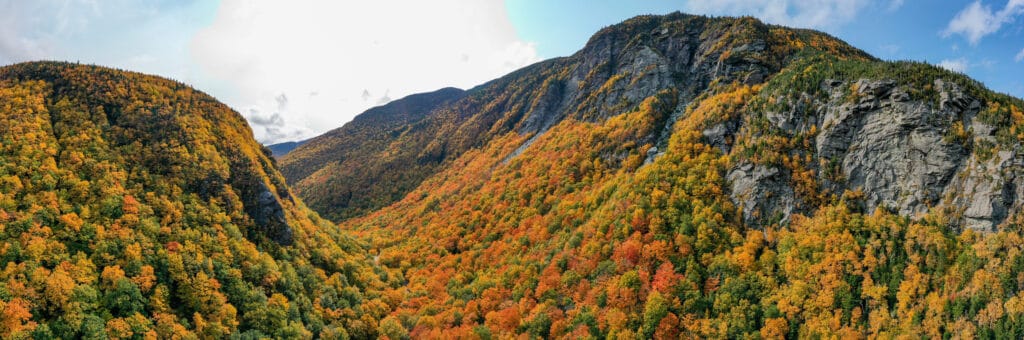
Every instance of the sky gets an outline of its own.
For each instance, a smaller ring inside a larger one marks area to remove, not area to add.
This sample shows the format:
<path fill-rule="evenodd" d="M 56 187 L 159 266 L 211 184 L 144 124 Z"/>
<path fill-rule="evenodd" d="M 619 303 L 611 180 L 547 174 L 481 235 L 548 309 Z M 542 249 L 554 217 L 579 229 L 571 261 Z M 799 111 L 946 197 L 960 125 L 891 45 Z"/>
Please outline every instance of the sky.
<path fill-rule="evenodd" d="M 61 60 L 102 65 L 159 75 L 188 83 L 230 105 L 248 120 L 258 141 L 269 144 L 309 138 L 344 124 L 366 109 L 411 94 L 452 86 L 467 89 L 537 61 L 575 53 L 595 31 L 640 14 L 665 14 L 675 11 L 716 16 L 753 16 L 769 23 L 826 31 L 882 59 L 926 61 L 974 77 L 997 91 L 1024 98 L 1024 0 L 935 1 L 931 0 L 731 0 L 700 1 L 666 0 L 386 0 L 360 1 L 295 0 L 0 0 L 0 65 L 37 60 Z"/>

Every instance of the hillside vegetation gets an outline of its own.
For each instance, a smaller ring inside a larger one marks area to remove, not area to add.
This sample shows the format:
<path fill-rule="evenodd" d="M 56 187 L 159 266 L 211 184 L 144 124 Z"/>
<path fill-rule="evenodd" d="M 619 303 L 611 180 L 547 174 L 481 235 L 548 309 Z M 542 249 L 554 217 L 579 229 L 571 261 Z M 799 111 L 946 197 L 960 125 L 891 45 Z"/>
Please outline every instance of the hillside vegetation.
<path fill-rule="evenodd" d="M 397 337 L 705 338 L 774 338 L 896 336 L 1016 337 L 1024 333 L 1024 257 L 1019 216 L 1020 166 L 1021 100 L 993 93 L 966 77 L 922 63 L 878 61 L 823 34 L 764 25 L 752 19 L 717 19 L 672 15 L 636 18 L 601 31 L 577 55 L 532 66 L 470 92 L 545 76 L 541 86 L 520 86 L 526 92 L 502 91 L 499 103 L 533 103 L 525 113 L 507 104 L 479 134 L 454 134 L 452 138 L 478 138 L 415 188 L 398 202 L 371 214 L 341 222 L 342 229 L 353 229 L 370 244 L 384 266 L 406 283 L 386 294 L 402 295 L 402 303 L 382 323 Z M 587 62 L 599 64 L 597 81 L 575 76 Z M 486 110 L 465 119 L 464 127 L 484 121 Z M 552 123 L 530 125 L 536 114 Z M 680 67 L 671 58 L 690 60 Z M 694 35 L 702 45 L 687 45 Z M 978 201 L 991 209 L 973 209 Z"/>
<path fill-rule="evenodd" d="M 222 338 L 232 334 L 246 338 L 344 335 L 367 337 L 376 333 L 377 319 L 389 311 L 378 293 L 386 275 L 374 266 L 362 247 L 294 199 L 266 150 L 256 143 L 244 119 L 226 106 L 180 83 L 130 72 L 64 63 L 41 62 L 0 67 L 0 264 L 0 332 L 7 338 Z"/>
<path fill-rule="evenodd" d="M 1024 336 L 1024 172 L 1024 101 L 993 92 L 967 77 L 923 63 L 881 61 L 827 34 L 764 24 L 752 18 L 712 18 L 675 13 L 664 16 L 641 16 L 598 31 L 576 55 L 540 62 L 470 90 L 446 89 L 410 97 L 370 110 L 343 127 L 306 142 L 276 161 L 256 142 L 241 116 L 209 97 L 177 82 L 136 73 L 64 63 L 27 63 L 0 68 L 0 261 L 0 335 L 16 338 L 647 338 L 1019 338 Z M 322 219 L 302 201 L 338 224 Z"/>
<path fill-rule="evenodd" d="M 280 159 L 282 171 L 301 197 L 325 217 L 338 221 L 367 213 L 401 199 L 428 177 L 442 171 L 468 150 L 484 147 L 491 141 L 512 132 L 523 134 L 542 133 L 564 119 L 599 121 L 626 111 L 662 90 L 674 89 L 684 103 L 704 92 L 711 82 L 760 82 L 787 63 L 787 57 L 807 45 L 813 45 L 815 49 L 860 58 L 870 58 L 866 54 L 842 42 L 817 32 L 770 27 L 750 19 L 713 19 L 676 13 L 666 16 L 646 16 L 604 29 L 593 36 L 585 48 L 572 56 L 540 62 L 464 92 L 451 89 L 415 95 L 369 110 L 344 126 L 314 139 Z M 668 138 L 668 127 L 644 137 L 663 147 Z M 669 117 L 665 116 L 657 123 L 664 125 Z"/>
<path fill-rule="evenodd" d="M 415 147 L 425 142 L 422 136 L 410 137 L 430 124 L 436 123 L 430 111 L 465 95 L 463 90 L 447 88 L 430 93 L 413 95 L 367 111 L 344 126 L 309 140 L 280 158 L 281 170 L 288 180 L 313 208 L 321 212 L 325 217 L 337 220 L 360 215 L 385 206 L 400 198 L 431 173 L 438 164 L 422 155 L 423 150 Z"/>

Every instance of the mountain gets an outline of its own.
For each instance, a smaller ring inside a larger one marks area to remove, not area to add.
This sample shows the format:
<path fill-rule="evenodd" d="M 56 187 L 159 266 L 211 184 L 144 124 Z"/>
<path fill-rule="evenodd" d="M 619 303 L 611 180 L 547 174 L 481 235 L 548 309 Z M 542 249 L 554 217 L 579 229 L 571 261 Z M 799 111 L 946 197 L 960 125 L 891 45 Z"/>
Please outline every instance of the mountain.
<path fill-rule="evenodd" d="M 414 188 L 440 164 L 423 150 L 431 141 L 428 132 L 436 132 L 437 126 L 445 120 L 446 112 L 432 112 L 437 108 L 464 97 L 465 91 L 454 88 L 445 88 L 429 93 L 412 95 L 366 111 L 345 125 L 309 140 L 299 147 L 280 158 L 279 162 L 283 173 L 298 193 L 302 193 L 309 205 L 330 219 L 340 219 L 359 215 L 390 204 Z"/>
<path fill-rule="evenodd" d="M 1024 176 L 1024 100 L 992 92 L 966 76 L 923 63 L 881 61 L 825 33 L 764 24 L 753 18 L 713 18 L 675 13 L 663 16 L 640 16 L 600 30 L 575 55 L 541 62 L 469 90 L 447 89 L 408 97 L 365 112 L 345 126 L 309 141 L 278 160 L 256 142 L 243 117 L 218 101 L 179 82 L 131 72 L 70 63 L 36 62 L 0 67 L 0 261 L 0 335 L 7 338 L 813 338 L 909 337 L 1024 338 Z M 339 224 L 321 218 L 302 201 Z"/>
<path fill-rule="evenodd" d="M 270 150 L 273 157 L 278 158 L 282 157 L 293 150 L 297 147 L 307 142 L 303 140 L 304 141 L 295 141 L 279 143 L 265 146 Z"/>
<path fill-rule="evenodd" d="M 712 18 L 676 13 L 664 16 L 640 16 L 600 30 L 576 55 L 537 63 L 470 90 L 453 101 L 401 111 L 407 121 L 345 126 L 348 132 L 378 135 L 370 148 L 359 138 L 303 145 L 282 159 L 281 166 L 290 183 L 317 189 L 296 191 L 315 208 L 364 240 L 391 277 L 401 277 L 402 285 L 385 287 L 384 296 L 401 296 L 400 302 L 380 323 L 381 333 L 393 337 L 739 338 L 909 336 L 1016 337 L 1024 336 L 1024 235 L 1021 227 L 1024 101 L 991 91 L 967 77 L 925 63 L 881 61 L 825 33 L 767 25 L 751 18 Z M 315 158 L 301 155 L 314 150 L 321 156 L 344 151 L 345 157 Z M 323 165 L 347 163 L 343 171 Z"/>
<path fill-rule="evenodd" d="M 258 144 L 242 116 L 210 97 L 172 80 L 101 67 L 53 62 L 33 62 L 0 67 L 0 261 L 6 264 L 0 276 L 0 334 L 7 338 L 224 338 L 231 334 L 244 338 L 333 336 L 372 337 L 377 331 L 377 319 L 387 308 L 378 293 L 387 279 L 359 243 L 305 207 L 291 192 L 266 149 Z"/>
<path fill-rule="evenodd" d="M 736 24 L 729 20 L 713 20 L 679 15 L 668 19 L 675 24 L 660 27 L 660 19 L 636 20 L 597 32 L 583 50 L 570 57 L 553 59 L 535 64 L 456 96 L 449 90 L 416 96 L 368 111 L 343 127 L 315 139 L 281 159 L 281 168 L 287 179 L 315 210 L 334 221 L 351 217 L 398 201 L 430 175 L 436 174 L 468 150 L 485 146 L 488 142 L 512 132 L 524 135 L 539 136 L 563 120 L 600 121 L 635 107 L 660 91 L 676 91 L 672 100 L 685 104 L 705 91 L 712 82 L 733 82 L 758 83 L 783 67 L 787 55 L 798 49 L 777 39 L 795 39 L 825 51 L 861 58 L 869 58 L 866 54 L 840 41 L 816 32 Z M 650 142 L 663 146 L 667 143 L 669 129 L 660 127 L 636 143 Z M 669 120 L 667 116 L 655 123 L 663 125 Z"/>

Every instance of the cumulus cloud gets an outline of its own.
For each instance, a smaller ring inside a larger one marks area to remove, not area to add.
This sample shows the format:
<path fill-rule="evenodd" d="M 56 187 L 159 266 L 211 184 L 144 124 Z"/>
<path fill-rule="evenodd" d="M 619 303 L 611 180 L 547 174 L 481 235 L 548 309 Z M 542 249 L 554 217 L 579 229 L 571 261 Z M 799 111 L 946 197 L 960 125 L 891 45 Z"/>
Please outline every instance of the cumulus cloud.
<path fill-rule="evenodd" d="M 831 29 L 852 21 L 860 11 L 868 7 L 873 2 L 869 0 L 813 0 L 799 1 L 777 0 L 718 0 L 714 1 L 692 1 L 685 4 L 687 11 L 720 15 L 752 15 L 770 23 L 790 26 L 821 29 Z M 892 0 L 887 6 L 893 10 L 902 5 L 902 0 Z"/>
<path fill-rule="evenodd" d="M 957 59 L 945 59 L 939 62 L 938 66 L 954 72 L 964 73 L 968 69 L 969 65 L 968 61 L 964 58 Z"/>
<path fill-rule="evenodd" d="M 519 39 L 501 1 L 459 0 L 425 1 L 327 1 L 223 0 L 212 24 L 199 32 L 190 44 L 192 58 L 202 70 L 224 84 L 221 99 L 234 107 L 279 114 L 280 118 L 273 126 L 285 135 L 304 130 L 303 138 L 337 127 L 371 106 L 415 93 L 429 91 L 448 86 L 466 88 L 477 85 L 539 60 L 534 46 Z M 254 128 L 257 139 L 267 143 L 287 141 L 279 134 L 272 134 L 262 128 Z M 279 109 L 276 97 L 283 94 L 288 104 Z"/>
<path fill-rule="evenodd" d="M 301 139 L 310 134 L 311 130 L 308 128 L 300 125 L 290 124 L 285 118 L 285 113 L 289 110 L 290 102 L 289 98 L 284 92 L 273 96 L 271 100 L 250 105 L 240 112 L 244 118 L 248 121 L 255 135 L 260 136 L 265 140 L 270 141 L 284 141 Z"/>
<path fill-rule="evenodd" d="M 964 36 L 972 45 L 976 45 L 983 37 L 996 32 L 1004 25 L 1011 22 L 1019 15 L 1024 14 L 1024 0 L 1009 0 L 1003 9 L 997 11 L 993 10 L 990 6 L 982 4 L 980 0 L 977 0 L 966 7 L 957 14 L 949 23 L 947 27 L 943 32 L 943 36 L 947 37 L 956 34 Z"/>
<path fill-rule="evenodd" d="M 1019 62 L 1024 61 L 1024 49 L 1021 50 L 1021 51 L 1017 53 L 1015 57 L 1015 61 Z"/>

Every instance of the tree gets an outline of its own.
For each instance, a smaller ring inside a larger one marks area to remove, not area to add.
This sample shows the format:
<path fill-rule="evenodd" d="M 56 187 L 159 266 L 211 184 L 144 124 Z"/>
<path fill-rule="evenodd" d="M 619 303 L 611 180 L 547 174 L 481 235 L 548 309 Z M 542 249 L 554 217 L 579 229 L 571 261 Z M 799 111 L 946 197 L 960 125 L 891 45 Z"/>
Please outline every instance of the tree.
<path fill-rule="evenodd" d="M 7 335 L 13 335 L 25 332 L 30 331 L 36 327 L 36 323 L 31 321 L 30 303 L 20 298 L 14 298 L 9 301 L 0 301 L 0 333 Z"/>
<path fill-rule="evenodd" d="M 669 313 L 668 308 L 668 301 L 659 292 L 655 291 L 648 295 L 644 308 L 643 317 L 642 333 L 645 338 L 652 338 L 657 330 L 662 319 Z"/>
<path fill-rule="evenodd" d="M 111 311 L 113 315 L 124 317 L 130 316 L 144 311 L 146 301 L 137 285 L 125 277 L 120 277 L 114 283 L 112 288 L 108 290 L 104 297 L 104 305 Z"/>
<path fill-rule="evenodd" d="M 378 332 L 381 335 L 393 340 L 402 340 L 410 338 L 408 332 L 398 319 L 390 316 L 381 320 Z"/>

